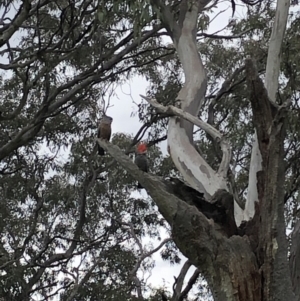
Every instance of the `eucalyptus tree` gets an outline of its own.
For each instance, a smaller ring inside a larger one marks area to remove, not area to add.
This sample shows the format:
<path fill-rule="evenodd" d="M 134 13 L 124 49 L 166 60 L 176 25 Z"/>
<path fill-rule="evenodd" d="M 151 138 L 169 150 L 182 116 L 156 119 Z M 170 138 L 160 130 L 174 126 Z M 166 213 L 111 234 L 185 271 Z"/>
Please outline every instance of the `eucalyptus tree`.
<path fill-rule="evenodd" d="M 166 34 L 171 38 L 184 74 L 184 81 L 178 95 L 173 98 L 173 106 L 160 100 L 161 94 L 142 96 L 158 113 L 170 115 L 167 130 L 169 155 L 186 184 L 175 179 L 169 181 L 139 171 L 117 147 L 98 140 L 101 145 L 127 170 L 143 185 L 172 229 L 172 238 L 182 253 L 197 267 L 207 280 L 215 300 L 299 300 L 298 268 L 299 264 L 299 248 L 298 244 L 299 228 L 297 223 L 292 236 L 291 253 L 288 260 L 288 244 L 286 234 L 285 211 L 285 204 L 291 203 L 298 212 L 297 198 L 299 189 L 298 164 L 299 150 L 298 138 L 299 123 L 295 120 L 299 111 L 298 98 L 298 61 L 285 57 L 293 53 L 294 43 L 298 45 L 294 37 L 299 21 L 299 15 L 289 15 L 290 1 L 277 1 L 275 10 L 270 1 L 258 3 L 248 13 L 248 25 L 245 20 L 232 24 L 234 34 L 230 38 L 241 36 L 242 30 L 249 33 L 247 38 L 241 39 L 238 52 L 232 45 L 230 68 L 225 69 L 228 73 L 222 74 L 223 84 L 218 92 L 206 95 L 208 79 L 204 65 L 216 65 L 216 61 L 207 60 L 215 53 L 203 55 L 201 49 L 209 48 L 207 39 L 198 46 L 197 37 L 215 38 L 202 32 L 198 22 L 206 9 L 215 4 L 211 1 L 184 1 L 176 2 L 150 1 L 153 11 L 157 12 Z M 193 142 L 193 132 L 194 124 L 204 131 L 203 141 L 198 141 L 199 150 Z M 241 124 L 241 120 L 245 123 L 242 136 L 229 135 L 228 128 Z M 215 157 L 207 151 L 215 148 Z M 240 177 L 248 178 L 247 185 Z M 209 83 L 213 82 L 216 78 L 209 78 Z M 270 31 L 266 23 L 272 26 Z M 240 165 L 246 166 L 241 171 Z M 293 216 L 292 221 L 298 220 Z M 224 55 L 226 51 L 218 53 Z M 208 116 L 207 121 L 202 120 Z"/>
<path fill-rule="evenodd" d="M 207 281 L 215 300 L 295 300 L 299 298 L 298 271 L 298 245 L 299 225 L 294 226 L 290 262 L 287 261 L 287 244 L 285 234 L 284 201 L 286 205 L 286 221 L 293 226 L 296 221 L 299 183 L 299 125 L 297 121 L 298 104 L 298 15 L 288 17 L 289 1 L 278 1 L 275 11 L 271 1 L 242 1 L 249 5 L 246 18 L 228 25 L 232 32 L 230 36 L 207 34 L 210 10 L 218 11 L 217 1 L 33 1 L 1 1 L 0 39 L 2 62 L 0 110 L 1 138 L 1 220 L 0 295 L 3 300 L 59 299 L 64 300 L 157 300 L 161 299 L 183 300 L 198 280 L 197 298 L 203 298 L 202 276 Z M 111 155 L 102 160 L 96 154 L 95 142 L 97 120 L 106 109 L 117 84 L 123 83 L 134 73 L 146 76 L 152 86 L 145 98 L 147 104 L 139 106 L 139 117 L 145 122 L 134 138 L 119 133 L 113 137 L 111 144 L 98 141 Z M 145 246 L 142 237 L 160 238 L 160 227 L 165 227 L 179 249 L 188 259 L 175 281 L 171 295 L 161 289 L 149 291 L 141 273 L 153 269 L 152 253 L 163 250 L 162 257 L 178 263 L 178 250 L 169 237 L 151 246 Z M 152 175 L 139 172 L 127 155 L 150 128 L 149 146 Z M 135 180 L 141 181 L 151 198 L 146 200 L 131 198 Z M 168 136 L 169 157 L 164 157 L 154 145 Z M 184 280 L 190 265 L 197 267 L 185 287 Z M 172 39 L 173 45 L 162 43 L 164 35 Z M 222 41 L 236 39 L 238 45 Z M 193 123 L 202 130 L 193 132 Z M 63 156 L 67 149 L 70 155 Z"/>

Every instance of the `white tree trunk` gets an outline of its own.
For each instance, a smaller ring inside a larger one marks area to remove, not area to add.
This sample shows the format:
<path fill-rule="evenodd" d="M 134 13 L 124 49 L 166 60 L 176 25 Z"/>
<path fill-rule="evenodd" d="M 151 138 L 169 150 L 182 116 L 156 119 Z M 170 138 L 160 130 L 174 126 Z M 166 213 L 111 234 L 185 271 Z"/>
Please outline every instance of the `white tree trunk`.
<path fill-rule="evenodd" d="M 195 189 L 204 193 L 206 197 L 213 195 L 219 189 L 226 189 L 226 179 L 213 170 L 199 154 L 194 147 L 192 134 L 193 132 L 193 124 L 187 121 L 181 120 L 177 117 L 171 117 L 168 126 L 168 145 L 170 150 L 170 154 L 175 165 L 182 175 L 187 183 Z M 186 11 L 180 32 L 175 32 L 173 41 L 182 64 L 185 76 L 185 84 L 178 96 L 181 109 L 195 116 L 197 116 L 201 107 L 206 91 L 207 85 L 206 73 L 197 49 L 196 38 L 196 28 L 198 16 L 198 3 L 192 2 L 190 10 Z"/>
<path fill-rule="evenodd" d="M 266 72 L 265 86 L 268 92 L 268 96 L 274 104 L 276 100 L 276 96 L 278 88 L 278 80 L 280 67 L 281 57 L 281 50 L 282 44 L 284 37 L 287 24 L 288 15 L 290 4 L 290 0 L 278 0 L 277 2 L 276 13 L 269 44 L 267 61 Z"/>

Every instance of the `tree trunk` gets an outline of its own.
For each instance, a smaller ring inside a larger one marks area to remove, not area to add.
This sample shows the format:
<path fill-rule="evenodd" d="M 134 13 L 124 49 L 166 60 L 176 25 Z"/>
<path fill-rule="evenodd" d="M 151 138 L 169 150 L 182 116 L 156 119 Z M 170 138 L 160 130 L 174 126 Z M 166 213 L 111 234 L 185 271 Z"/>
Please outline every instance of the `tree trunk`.
<path fill-rule="evenodd" d="M 218 301 L 254 301 L 261 300 L 261 279 L 257 261 L 255 255 L 251 249 L 250 244 L 247 237 L 233 236 L 228 238 L 214 229 L 216 225 L 211 221 L 207 222 L 205 217 L 199 212 L 195 211 L 193 206 L 182 206 L 177 212 L 173 225 L 172 233 L 176 244 L 184 255 L 198 268 L 207 280 L 215 300 Z"/>

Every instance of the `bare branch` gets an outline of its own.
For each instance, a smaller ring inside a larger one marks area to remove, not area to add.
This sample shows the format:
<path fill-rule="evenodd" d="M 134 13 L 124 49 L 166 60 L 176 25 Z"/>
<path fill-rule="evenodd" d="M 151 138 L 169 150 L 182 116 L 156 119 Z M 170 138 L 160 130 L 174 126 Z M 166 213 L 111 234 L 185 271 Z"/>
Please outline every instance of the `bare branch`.
<path fill-rule="evenodd" d="M 161 113 L 172 114 L 183 118 L 198 126 L 210 135 L 214 139 L 219 142 L 223 153 L 222 161 L 219 167 L 218 172 L 222 177 L 226 177 L 228 171 L 231 158 L 231 147 L 229 141 L 217 130 L 213 126 L 186 112 L 174 106 L 170 106 L 166 107 L 160 104 L 154 99 L 141 95 L 139 95 L 143 98 L 154 107 Z"/>
<path fill-rule="evenodd" d="M 79 283 L 75 283 L 74 287 L 70 293 L 66 301 L 70 301 L 75 299 L 74 298 L 76 295 L 79 289 L 88 281 L 96 267 L 98 267 L 102 260 L 101 254 L 98 260 L 91 266 L 82 279 Z"/>
<path fill-rule="evenodd" d="M 141 254 L 141 255 L 137 262 L 136 262 L 135 266 L 131 272 L 130 273 L 130 274 L 133 278 L 136 274 L 140 266 L 143 261 L 144 260 L 148 257 L 149 257 L 155 253 L 159 250 L 168 242 L 172 240 L 171 238 L 166 238 L 155 248 L 150 251 L 146 252 L 143 251 L 143 247 L 141 250 L 140 248 Z M 136 239 L 135 241 L 137 241 Z"/>
<path fill-rule="evenodd" d="M 0 160 L 1 160 L 10 154 L 14 150 L 26 144 L 35 137 L 42 127 L 44 123 L 51 113 L 53 113 L 69 101 L 75 97 L 76 93 L 92 84 L 100 82 L 105 80 L 103 73 L 111 68 L 121 61 L 125 55 L 137 47 L 142 42 L 148 39 L 161 28 L 161 25 L 156 25 L 152 30 L 146 31 L 142 37 L 136 39 L 126 47 L 119 52 L 110 59 L 104 63 L 99 71 L 91 72 L 99 66 L 97 64 L 91 69 L 80 74 L 66 84 L 57 88 L 45 99 L 43 104 L 38 112 L 28 124 L 28 125 L 14 135 L 12 139 L 0 148 Z M 67 93 L 57 101 L 53 102 L 59 94 L 65 89 L 70 89 Z M 121 47 L 129 37 L 126 37 L 117 44 Z"/>
<path fill-rule="evenodd" d="M 243 35 L 247 34 L 248 32 L 252 31 L 252 29 L 248 29 L 248 30 L 243 31 L 240 33 L 236 35 L 221 35 L 213 34 L 203 33 L 199 33 L 198 32 L 197 37 L 201 37 L 217 39 L 224 39 L 228 40 L 235 39 L 243 37 Z"/>
<path fill-rule="evenodd" d="M 197 280 L 200 274 L 200 273 L 199 269 L 196 269 L 191 277 L 188 282 L 188 283 L 182 292 L 180 296 L 178 301 L 183 301 L 184 299 L 188 294 Z"/>
<path fill-rule="evenodd" d="M 173 298 L 176 297 L 174 298 L 178 299 L 181 293 L 183 285 L 184 280 L 188 271 L 192 264 L 191 263 L 188 259 L 184 264 L 182 268 L 178 277 L 177 278 L 175 286 Z"/>

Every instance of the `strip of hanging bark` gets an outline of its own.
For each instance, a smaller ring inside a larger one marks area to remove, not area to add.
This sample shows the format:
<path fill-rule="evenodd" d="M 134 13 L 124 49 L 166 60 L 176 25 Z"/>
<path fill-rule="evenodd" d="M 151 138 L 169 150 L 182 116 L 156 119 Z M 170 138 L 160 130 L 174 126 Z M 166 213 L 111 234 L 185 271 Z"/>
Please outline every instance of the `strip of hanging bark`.
<path fill-rule="evenodd" d="M 215 140 L 219 143 L 223 153 L 222 161 L 219 167 L 218 172 L 221 176 L 226 177 L 230 162 L 231 158 L 231 146 L 228 140 L 217 130 L 212 126 L 196 117 L 176 107 L 171 105 L 166 107 L 160 104 L 154 99 L 141 95 L 140 96 L 144 99 L 151 105 L 156 108 L 158 112 L 166 114 L 170 114 L 181 117 L 186 120 L 192 123 L 202 129 L 206 132 Z"/>
<path fill-rule="evenodd" d="M 270 132 L 273 120 L 277 110 L 272 104 L 269 99 L 268 94 L 263 82 L 259 76 L 257 69 L 256 64 L 254 60 L 248 57 L 245 62 L 246 77 L 247 85 L 250 94 L 249 96 L 252 108 L 253 116 L 253 122 L 257 132 L 258 139 L 260 150 L 262 154 L 263 161 L 265 161 L 267 157 L 267 149 L 269 144 Z"/>

